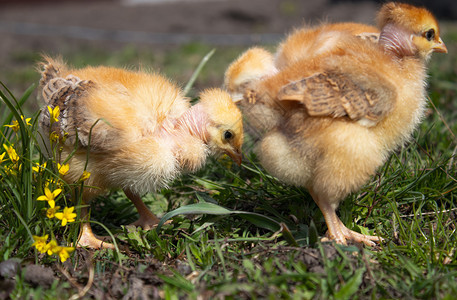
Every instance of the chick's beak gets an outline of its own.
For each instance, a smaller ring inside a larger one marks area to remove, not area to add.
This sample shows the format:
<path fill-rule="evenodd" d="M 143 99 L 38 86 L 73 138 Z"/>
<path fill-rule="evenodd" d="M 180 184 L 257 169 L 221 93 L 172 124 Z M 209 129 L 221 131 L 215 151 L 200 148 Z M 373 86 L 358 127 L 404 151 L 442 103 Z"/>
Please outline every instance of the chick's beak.
<path fill-rule="evenodd" d="M 442 38 L 440 38 L 438 43 L 435 44 L 433 48 L 433 51 L 439 53 L 448 53 L 447 47 L 446 46 L 442 40 L 440 39 Z"/>
<path fill-rule="evenodd" d="M 227 151 L 227 155 L 239 166 L 241 166 L 242 160 L 242 156 L 241 151 L 237 151 L 239 150 L 235 151 Z"/>

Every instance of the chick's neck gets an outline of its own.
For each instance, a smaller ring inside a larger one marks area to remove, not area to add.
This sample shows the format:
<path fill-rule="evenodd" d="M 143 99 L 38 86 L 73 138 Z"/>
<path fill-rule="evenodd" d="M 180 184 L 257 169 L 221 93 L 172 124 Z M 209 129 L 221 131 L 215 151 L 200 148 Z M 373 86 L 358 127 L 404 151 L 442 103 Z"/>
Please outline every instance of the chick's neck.
<path fill-rule="evenodd" d="M 207 114 L 204 110 L 202 105 L 199 103 L 192 107 L 178 119 L 177 126 L 177 130 L 182 130 L 203 141 L 203 143 L 207 144 L 209 135 L 207 129 L 207 124 L 209 123 L 209 119 Z"/>
<path fill-rule="evenodd" d="M 382 29 L 379 39 L 379 44 L 388 52 L 392 53 L 398 57 L 398 58 L 402 58 L 406 56 L 414 56 L 417 50 L 413 43 L 411 34 L 402 28 L 391 23 L 385 25 Z"/>

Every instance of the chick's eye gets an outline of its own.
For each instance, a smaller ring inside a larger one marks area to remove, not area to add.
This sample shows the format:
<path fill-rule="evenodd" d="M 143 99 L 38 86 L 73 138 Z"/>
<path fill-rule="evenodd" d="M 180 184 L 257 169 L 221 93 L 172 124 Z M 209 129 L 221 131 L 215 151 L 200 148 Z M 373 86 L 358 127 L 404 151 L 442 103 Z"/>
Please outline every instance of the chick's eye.
<path fill-rule="evenodd" d="M 226 131 L 225 131 L 223 135 L 225 140 L 231 140 L 229 139 L 233 138 L 234 134 L 229 130 L 228 130 Z"/>
<path fill-rule="evenodd" d="M 428 30 L 425 34 L 425 38 L 429 41 L 433 40 L 435 37 L 435 33 L 434 29 L 432 29 Z"/>

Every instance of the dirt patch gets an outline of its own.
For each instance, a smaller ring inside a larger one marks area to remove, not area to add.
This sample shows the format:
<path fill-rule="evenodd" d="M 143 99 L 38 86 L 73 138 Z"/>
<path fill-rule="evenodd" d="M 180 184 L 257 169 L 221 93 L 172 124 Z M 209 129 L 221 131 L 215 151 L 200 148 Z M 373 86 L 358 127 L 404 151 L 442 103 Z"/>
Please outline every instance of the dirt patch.
<path fill-rule="evenodd" d="M 9 275 L 0 280 L 3 285 L 7 283 L 8 291 L 11 292 L 16 284 L 14 277 L 22 273 L 24 282 L 34 287 L 40 287 L 45 290 L 50 288 L 54 281 L 69 282 L 71 287 L 66 289 L 69 294 L 77 294 L 81 297 L 92 297 L 98 299 L 151 299 L 164 298 L 163 285 L 167 278 L 176 278 L 177 274 L 194 283 L 195 288 L 204 299 L 224 296 L 217 291 L 218 282 L 213 282 L 214 286 L 211 288 L 207 287 L 208 282 L 192 280 L 199 276 L 200 272 L 212 272 L 216 274 L 223 272 L 236 274 L 236 281 L 242 285 L 247 275 L 240 271 L 238 264 L 248 257 L 268 279 L 269 274 L 263 267 L 265 261 L 271 259 L 281 262 L 291 261 L 302 262 L 310 273 L 325 277 L 325 261 L 333 261 L 343 259 L 333 244 L 323 244 L 321 249 L 315 248 L 302 248 L 267 245 L 252 248 L 247 252 L 234 255 L 233 253 L 226 257 L 227 262 L 224 266 L 216 262 L 210 270 L 192 272 L 190 265 L 185 261 L 185 257 L 175 258 L 168 258 L 164 261 L 160 261 L 152 257 L 141 257 L 135 253 L 129 253 L 127 258 L 123 259 L 122 266 L 111 259 L 100 257 L 100 252 L 89 251 L 84 249 L 76 249 L 75 266 L 69 260 L 62 265 L 56 264 L 45 266 L 31 264 L 21 267 L 17 261 L 8 260 L 2 263 L 3 267 Z M 261 297 L 275 291 L 266 286 L 253 293 Z M 354 256 L 349 263 L 357 268 L 358 259 Z M 369 276 L 364 276 L 364 284 L 371 284 Z M 290 281 L 291 292 L 298 282 Z M 249 294 L 240 293 L 240 298 L 249 298 Z M 96 270 L 103 265 L 103 272 Z M 280 268 L 277 273 L 281 273 Z"/>

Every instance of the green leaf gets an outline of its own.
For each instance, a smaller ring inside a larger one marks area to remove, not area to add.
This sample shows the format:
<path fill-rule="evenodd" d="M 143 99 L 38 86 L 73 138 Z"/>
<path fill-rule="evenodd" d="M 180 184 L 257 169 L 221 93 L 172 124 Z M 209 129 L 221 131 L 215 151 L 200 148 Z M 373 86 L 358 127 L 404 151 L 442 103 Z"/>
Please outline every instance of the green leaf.
<path fill-rule="evenodd" d="M 203 202 L 201 203 L 192 204 L 180 207 L 164 215 L 161 219 L 158 225 L 156 230 L 159 231 L 165 222 L 171 218 L 177 215 L 198 214 L 225 215 L 233 213 L 231 211 L 218 205 L 211 203 Z"/>
<path fill-rule="evenodd" d="M 281 233 L 282 233 L 284 238 L 289 244 L 290 245 L 295 247 L 299 247 L 298 243 L 297 242 L 293 236 L 289 229 L 285 223 L 280 223 L 281 229 Z"/>
<path fill-rule="evenodd" d="M 145 242 L 144 237 L 143 238 L 144 233 L 142 233 L 142 229 L 133 225 L 128 225 L 126 226 L 122 226 L 124 230 L 124 233 L 126 233 L 127 238 L 129 241 L 129 243 L 134 245 L 136 246 L 151 250 L 149 244 Z"/>
<path fill-rule="evenodd" d="M 350 278 L 344 286 L 342 286 L 340 290 L 336 293 L 335 294 L 335 299 L 339 299 L 343 300 L 347 299 L 351 299 L 351 296 L 355 294 L 358 290 L 362 282 L 362 277 L 365 271 L 365 269 L 363 268 L 361 269 L 356 270 L 355 274 Z"/>
<path fill-rule="evenodd" d="M 280 230 L 281 228 L 281 224 L 276 221 L 270 218 L 260 214 L 247 212 L 239 211 L 235 211 L 235 213 L 239 214 L 240 217 L 250 222 L 258 227 L 259 227 L 275 232 Z"/>
<path fill-rule="evenodd" d="M 198 192 L 197 191 L 196 196 L 200 203 L 211 203 L 215 204 L 218 202 L 206 193 Z"/>
<path fill-rule="evenodd" d="M 291 245 L 298 246 L 298 244 L 291 233 L 287 226 L 283 223 L 266 216 L 256 213 L 235 210 L 235 211 L 230 210 L 216 204 L 207 202 L 199 202 L 201 203 L 192 204 L 180 207 L 164 215 L 161 219 L 156 229 L 158 232 L 166 221 L 177 215 L 198 214 L 223 215 L 236 215 L 246 220 L 259 227 L 275 232 L 281 232 L 285 240 Z"/>
<path fill-rule="evenodd" d="M 319 238 L 317 229 L 315 224 L 313 220 L 310 221 L 309 230 L 309 244 L 312 245 L 313 245 L 319 241 Z"/>
<path fill-rule="evenodd" d="M 160 274 L 156 275 L 160 278 L 166 283 L 174 286 L 182 290 L 184 290 L 188 292 L 192 292 L 195 288 L 193 284 L 187 280 L 180 274 L 176 271 L 172 269 L 170 269 L 172 272 L 174 276 L 170 277 Z"/>
<path fill-rule="evenodd" d="M 218 193 L 219 192 L 218 190 L 222 188 L 223 188 L 223 186 L 212 181 L 204 179 L 194 177 L 195 182 L 200 185 L 204 187 L 205 189 L 213 191 L 214 193 Z"/>

